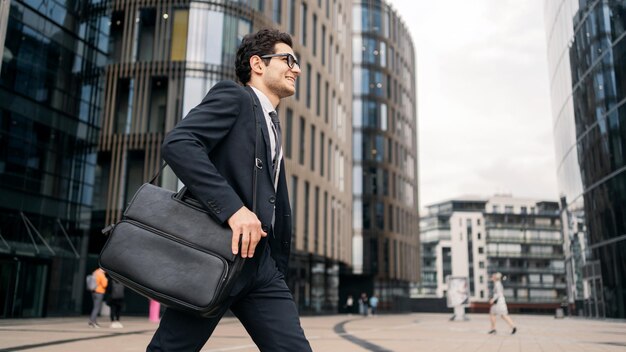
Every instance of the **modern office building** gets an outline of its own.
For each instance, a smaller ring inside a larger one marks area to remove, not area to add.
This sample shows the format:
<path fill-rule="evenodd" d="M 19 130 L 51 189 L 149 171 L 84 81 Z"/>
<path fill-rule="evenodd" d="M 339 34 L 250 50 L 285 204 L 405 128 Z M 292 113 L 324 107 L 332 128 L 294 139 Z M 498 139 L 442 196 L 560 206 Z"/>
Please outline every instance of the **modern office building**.
<path fill-rule="evenodd" d="M 0 76 L 0 318 L 76 314 L 80 313 L 84 294 L 84 279 L 96 167 L 98 133 L 103 109 L 104 71 L 108 41 L 108 21 L 103 8 L 93 2 L 57 1 L 0 1 L 0 54 L 2 58 Z"/>
<path fill-rule="evenodd" d="M 351 114 L 350 56 L 350 1 L 311 1 L 275 0 L 271 1 L 235 1 L 209 2 L 199 1 L 159 2 L 123 1 L 107 3 L 107 13 L 111 20 L 109 61 L 106 67 L 102 127 L 98 145 L 98 159 L 91 244 L 92 252 L 97 252 L 104 240 L 97 229 L 119 219 L 124 207 L 140 184 L 147 181 L 160 164 L 160 146 L 165 134 L 198 103 L 216 82 L 226 79 L 236 80 L 234 73 L 235 53 L 243 35 L 267 27 L 274 27 L 293 34 L 295 52 L 300 61 L 302 73 L 297 82 L 297 95 L 282 101 L 279 111 L 283 127 L 285 160 L 293 213 L 294 238 L 292 242 L 292 259 L 288 283 L 301 310 L 316 312 L 337 310 L 339 265 L 348 265 L 351 259 L 351 239 L 349 219 L 352 209 L 351 180 L 349 176 L 351 161 L 351 127 L 348 119 Z M 177 178 L 167 170 L 159 181 L 164 186 L 174 190 L 178 185 Z"/>
<path fill-rule="evenodd" d="M 362 4 L 344 0 L 118 1 L 13 0 L 0 2 L 0 193 L 0 317 L 18 317 L 81 314 L 92 304 L 84 285 L 85 274 L 97 267 L 97 256 L 106 239 L 99 229 L 118 220 L 134 191 L 154 174 L 160 164 L 160 145 L 166 133 L 221 79 L 234 79 L 234 55 L 243 35 L 265 27 L 275 27 L 292 34 L 302 71 L 295 96 L 284 100 L 279 109 L 283 130 L 283 144 L 292 208 L 294 237 L 288 282 L 301 312 L 335 312 L 339 305 L 339 273 L 349 273 L 354 277 L 379 280 L 376 292 L 388 298 L 391 288 L 402 290 L 417 277 L 417 223 L 415 71 L 413 44 L 397 14 L 383 3 Z M 353 180 L 364 186 L 365 196 L 359 194 L 360 210 L 369 209 L 368 228 L 353 232 Z M 128 293 L 127 313 L 147 312 L 145 298 Z M 181 185 L 167 168 L 157 183 L 174 190 Z M 372 176 L 353 179 L 353 152 L 358 150 L 360 166 Z M 359 72 L 353 76 L 353 45 L 361 36 Z M 360 137 L 353 133 L 353 110 L 358 107 Z M 364 10 L 356 32 L 351 16 Z M 353 244 L 365 237 L 365 249 L 358 245 L 358 254 L 353 256 Z M 354 77 L 358 77 L 359 89 L 353 90 Z M 378 151 L 384 158 L 371 158 Z M 368 127 L 372 118 L 379 121 Z"/>
<path fill-rule="evenodd" d="M 393 308 L 393 298 L 397 296 L 408 297 L 410 284 L 419 281 L 419 240 L 417 166 L 417 125 L 415 57 L 414 46 L 409 32 L 399 15 L 388 3 L 378 0 L 354 1 L 352 9 L 352 61 L 354 65 L 352 76 L 354 97 L 352 103 L 352 135 L 353 143 L 352 190 L 354 202 L 352 220 L 353 272 L 358 278 L 345 279 L 356 284 L 341 290 L 343 295 L 358 295 L 360 291 L 377 294 L 383 307 Z"/>
<path fill-rule="evenodd" d="M 592 317 L 626 318 L 626 128 L 626 34 L 626 5 L 623 1 L 545 0 L 546 31 L 553 112 L 553 121 L 566 255 L 569 304 L 577 314 Z"/>
<path fill-rule="evenodd" d="M 421 297 L 446 297 L 447 276 L 467 278 L 470 307 L 477 310 L 486 310 L 492 287 L 489 280 L 492 273 L 500 272 L 507 278 L 504 282 L 505 294 L 510 310 L 531 312 L 544 311 L 552 312 L 559 307 L 566 295 L 566 283 L 559 206 L 557 202 L 531 200 L 504 196 L 495 196 L 487 199 L 471 197 L 459 198 L 428 206 L 426 215 L 421 218 L 422 278 L 418 290 Z"/>

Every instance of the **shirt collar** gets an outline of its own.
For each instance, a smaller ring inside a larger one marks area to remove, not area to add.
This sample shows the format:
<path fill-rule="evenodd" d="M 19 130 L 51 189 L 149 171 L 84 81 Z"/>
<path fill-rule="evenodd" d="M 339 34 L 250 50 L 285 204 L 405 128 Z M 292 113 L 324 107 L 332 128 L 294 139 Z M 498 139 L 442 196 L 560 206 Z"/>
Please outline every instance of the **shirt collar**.
<path fill-rule="evenodd" d="M 262 92 L 258 89 L 252 86 L 250 86 L 253 90 L 259 99 L 260 102 L 263 110 L 265 114 L 269 114 L 270 112 L 275 111 L 275 109 L 267 96 Z"/>

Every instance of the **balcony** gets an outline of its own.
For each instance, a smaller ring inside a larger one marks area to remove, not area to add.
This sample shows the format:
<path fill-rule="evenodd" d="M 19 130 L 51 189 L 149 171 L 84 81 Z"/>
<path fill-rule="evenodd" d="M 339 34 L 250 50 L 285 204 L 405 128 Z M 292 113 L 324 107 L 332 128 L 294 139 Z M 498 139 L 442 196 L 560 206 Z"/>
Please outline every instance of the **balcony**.
<path fill-rule="evenodd" d="M 534 244 L 557 245 L 562 245 L 563 241 L 560 239 L 543 239 L 533 238 L 515 237 L 511 237 L 491 236 L 487 235 L 487 243 L 503 243 L 526 244 Z"/>
<path fill-rule="evenodd" d="M 551 267 L 543 268 L 529 268 L 515 267 L 499 266 L 497 267 L 493 266 L 489 266 L 489 271 L 496 272 L 500 272 L 504 274 L 517 274 L 521 273 L 536 274 L 557 274 L 565 275 L 565 268 L 549 268 Z"/>
<path fill-rule="evenodd" d="M 524 230 L 533 230 L 556 231 L 561 231 L 561 226 L 559 225 L 542 224 L 520 223 L 505 223 L 489 221 L 486 221 L 485 226 L 487 230 L 492 229 L 501 229 Z"/>
<path fill-rule="evenodd" d="M 422 266 L 421 268 L 422 272 L 435 272 L 437 271 L 435 266 Z"/>
<path fill-rule="evenodd" d="M 487 256 L 497 258 L 526 258 L 549 259 L 564 259 L 564 253 L 533 253 L 525 252 L 527 253 L 515 252 L 499 252 L 487 251 Z"/>
<path fill-rule="evenodd" d="M 529 283 L 513 282 L 509 281 L 505 283 L 505 288 L 518 288 L 541 289 L 560 289 L 565 290 L 568 284 L 564 283 L 559 283 L 555 282 L 551 283 Z"/>

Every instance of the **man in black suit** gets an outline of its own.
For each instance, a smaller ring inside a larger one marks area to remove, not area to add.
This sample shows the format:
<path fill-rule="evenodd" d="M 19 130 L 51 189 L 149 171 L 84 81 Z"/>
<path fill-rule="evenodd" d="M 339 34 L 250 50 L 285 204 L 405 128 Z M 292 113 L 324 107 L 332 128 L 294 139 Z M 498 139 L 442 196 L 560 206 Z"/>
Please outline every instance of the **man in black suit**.
<path fill-rule="evenodd" d="M 238 50 L 235 64 L 237 77 L 244 86 L 228 81 L 218 82 L 197 106 L 166 136 L 162 149 L 163 157 L 197 200 L 202 203 L 214 218 L 229 225 L 232 230 L 232 252 L 247 259 L 243 269 L 220 313 L 211 318 L 203 318 L 172 309 L 166 310 L 147 350 L 152 351 L 198 351 L 203 347 L 226 310 L 230 309 L 243 325 L 261 351 L 312 351 L 301 327 L 296 307 L 285 280 L 291 241 L 291 214 L 282 155 L 280 127 L 275 111 L 281 99 L 293 95 L 295 91 L 295 82 L 301 71 L 292 49 L 292 39 L 287 33 L 266 29 L 244 37 Z M 262 132 L 258 142 L 259 152 L 256 214 L 252 212 L 253 178 L 257 121 Z"/>

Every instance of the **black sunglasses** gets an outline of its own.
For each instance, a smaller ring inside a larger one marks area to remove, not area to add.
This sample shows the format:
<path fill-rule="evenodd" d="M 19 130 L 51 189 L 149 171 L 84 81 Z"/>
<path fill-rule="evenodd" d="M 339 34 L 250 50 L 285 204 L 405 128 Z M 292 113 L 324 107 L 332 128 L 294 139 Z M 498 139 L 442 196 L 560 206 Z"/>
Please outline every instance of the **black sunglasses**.
<path fill-rule="evenodd" d="M 287 59 L 286 61 L 290 69 L 294 69 L 294 65 L 297 65 L 299 69 L 300 66 L 297 60 L 292 54 L 288 53 L 280 53 L 278 54 L 274 54 L 264 55 L 260 57 L 263 59 L 270 59 L 274 57 L 286 57 Z"/>

